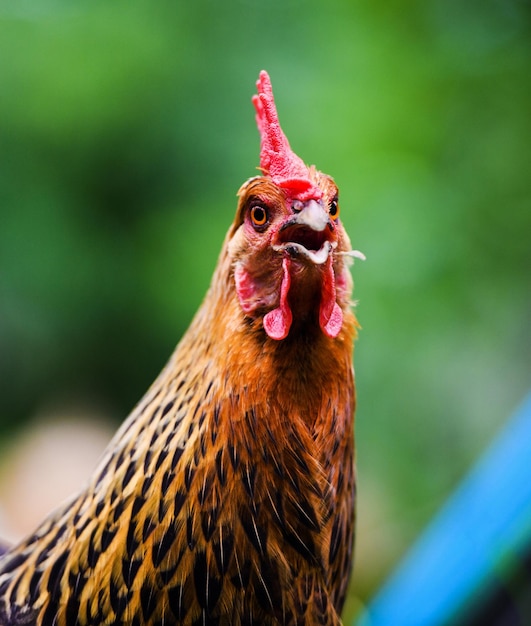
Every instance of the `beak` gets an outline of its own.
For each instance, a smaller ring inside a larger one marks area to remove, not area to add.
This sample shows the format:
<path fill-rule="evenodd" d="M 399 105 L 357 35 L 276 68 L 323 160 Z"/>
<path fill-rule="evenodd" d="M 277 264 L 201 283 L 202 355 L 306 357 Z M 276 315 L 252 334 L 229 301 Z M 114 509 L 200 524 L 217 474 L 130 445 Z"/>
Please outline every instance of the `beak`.
<path fill-rule="evenodd" d="M 321 232 L 328 226 L 330 219 L 328 214 L 324 209 L 321 204 L 314 200 L 310 200 L 307 202 L 294 205 L 294 209 L 298 211 L 295 217 L 290 220 L 290 224 L 295 224 L 308 227 L 317 232 Z M 302 208 L 298 209 L 302 204 Z"/>
<path fill-rule="evenodd" d="M 293 258 L 304 258 L 316 265 L 322 265 L 327 261 L 332 250 L 337 247 L 337 233 L 334 225 L 327 212 L 320 203 L 314 200 L 310 200 L 306 202 L 297 202 L 292 205 L 294 213 L 279 229 L 277 240 L 273 246 L 273 250 L 285 252 Z"/>

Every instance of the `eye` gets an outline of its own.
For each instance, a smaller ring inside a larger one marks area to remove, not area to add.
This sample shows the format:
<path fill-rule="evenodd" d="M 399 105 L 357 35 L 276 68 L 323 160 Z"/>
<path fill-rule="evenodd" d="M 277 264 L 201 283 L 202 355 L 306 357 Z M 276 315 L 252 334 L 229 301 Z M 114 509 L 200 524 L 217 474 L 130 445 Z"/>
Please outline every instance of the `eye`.
<path fill-rule="evenodd" d="M 265 227 L 268 221 L 268 213 L 267 208 L 260 204 L 256 204 L 251 207 L 250 211 L 250 215 L 253 226 L 258 228 Z"/>
<path fill-rule="evenodd" d="M 338 197 L 336 196 L 330 201 L 329 206 L 329 214 L 332 219 L 335 220 L 338 218 L 339 214 L 339 210 Z"/>

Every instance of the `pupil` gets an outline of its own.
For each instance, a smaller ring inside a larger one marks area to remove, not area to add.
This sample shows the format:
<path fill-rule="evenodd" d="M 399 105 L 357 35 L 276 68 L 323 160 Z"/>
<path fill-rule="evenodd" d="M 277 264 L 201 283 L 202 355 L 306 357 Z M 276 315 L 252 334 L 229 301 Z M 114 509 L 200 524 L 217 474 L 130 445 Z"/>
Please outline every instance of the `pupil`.
<path fill-rule="evenodd" d="M 255 207 L 254 210 L 254 217 L 256 222 L 263 222 L 265 218 L 265 212 L 263 208 L 259 207 Z"/>

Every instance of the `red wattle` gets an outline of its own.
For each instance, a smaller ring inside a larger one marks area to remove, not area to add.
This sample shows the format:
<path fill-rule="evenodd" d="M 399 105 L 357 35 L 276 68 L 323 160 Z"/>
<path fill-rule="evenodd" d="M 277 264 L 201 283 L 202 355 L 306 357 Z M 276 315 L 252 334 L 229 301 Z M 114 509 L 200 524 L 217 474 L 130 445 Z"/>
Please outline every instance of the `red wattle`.
<path fill-rule="evenodd" d="M 319 315 L 319 319 L 320 327 L 327 336 L 333 338 L 337 337 L 342 327 L 343 318 L 343 314 L 342 310 L 336 301 L 335 278 L 332 263 L 332 257 L 329 257 L 324 272 L 322 287 L 320 308 Z"/>
<path fill-rule="evenodd" d="M 283 262 L 283 274 L 280 293 L 280 301 L 279 306 L 266 314 L 263 319 L 263 325 L 267 334 L 271 339 L 280 340 L 284 339 L 288 335 L 292 322 L 292 313 L 287 300 L 291 279 L 289 271 L 290 260 L 284 257 Z"/>

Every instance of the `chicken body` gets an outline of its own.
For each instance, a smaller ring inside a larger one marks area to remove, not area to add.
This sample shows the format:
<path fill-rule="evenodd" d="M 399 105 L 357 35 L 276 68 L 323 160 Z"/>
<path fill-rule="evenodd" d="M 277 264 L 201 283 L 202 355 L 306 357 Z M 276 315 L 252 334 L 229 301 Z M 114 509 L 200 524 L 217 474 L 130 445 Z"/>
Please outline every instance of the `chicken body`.
<path fill-rule="evenodd" d="M 163 371 L 116 434 L 87 488 L 44 522 L 34 534 L 0 558 L 0 622 L 3 626 L 166 625 L 339 625 L 351 566 L 354 526 L 355 485 L 353 419 L 355 400 L 352 361 L 356 322 L 350 307 L 351 280 L 346 262 L 351 245 L 337 215 L 337 188 L 330 178 L 309 167 L 308 173 L 324 217 L 313 204 L 299 204 L 269 174 L 251 179 L 242 187 L 235 221 L 228 232 L 210 288 L 191 325 Z"/>

